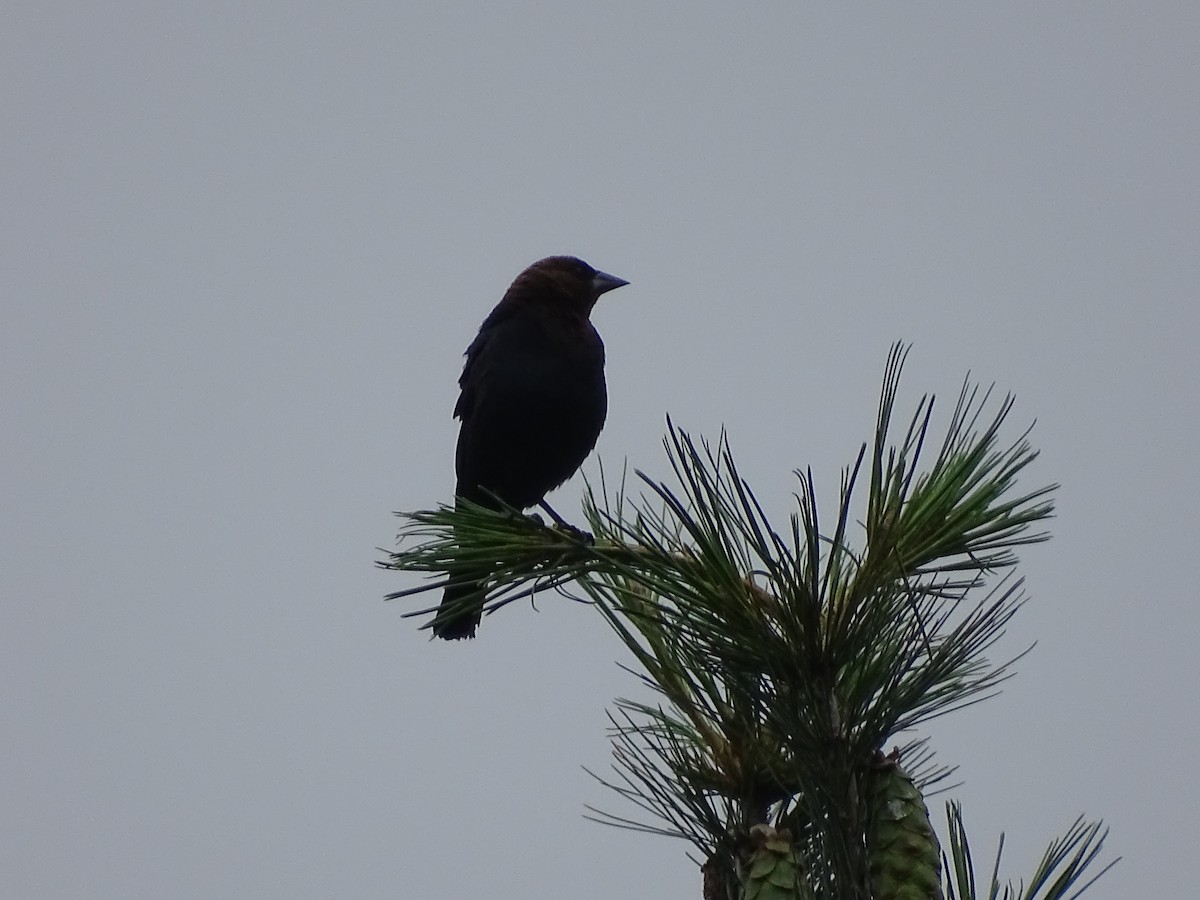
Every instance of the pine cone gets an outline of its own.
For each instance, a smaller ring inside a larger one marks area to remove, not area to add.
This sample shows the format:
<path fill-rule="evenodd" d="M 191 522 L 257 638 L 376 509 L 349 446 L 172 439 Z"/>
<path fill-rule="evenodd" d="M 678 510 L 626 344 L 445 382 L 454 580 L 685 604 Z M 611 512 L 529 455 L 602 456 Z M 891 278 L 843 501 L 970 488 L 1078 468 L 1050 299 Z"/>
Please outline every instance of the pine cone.
<path fill-rule="evenodd" d="M 766 825 L 756 825 L 750 831 L 751 849 L 741 871 L 743 885 L 742 900 L 812 900 L 812 888 L 803 877 L 800 861 L 787 830 L 776 830 Z"/>
<path fill-rule="evenodd" d="M 899 765 L 898 752 L 888 757 L 879 756 L 870 783 L 868 800 L 870 811 L 867 838 L 868 858 L 872 897 L 876 900 L 942 900 L 940 848 L 921 794 L 911 778 Z"/>

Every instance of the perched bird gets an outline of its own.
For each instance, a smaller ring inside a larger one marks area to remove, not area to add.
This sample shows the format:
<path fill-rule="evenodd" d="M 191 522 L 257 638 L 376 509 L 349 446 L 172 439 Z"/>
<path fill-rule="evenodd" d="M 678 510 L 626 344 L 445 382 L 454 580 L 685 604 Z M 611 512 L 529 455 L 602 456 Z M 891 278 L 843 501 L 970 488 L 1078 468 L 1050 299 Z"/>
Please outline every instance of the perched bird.
<path fill-rule="evenodd" d="M 554 256 L 533 263 L 518 276 L 486 319 L 466 352 L 454 416 L 461 420 L 456 452 L 457 497 L 496 508 L 493 496 L 522 511 L 543 501 L 544 495 L 570 478 L 593 449 L 605 421 L 607 405 L 603 343 L 588 316 L 600 295 L 629 283 L 569 256 Z M 432 626 L 435 635 L 445 639 L 472 638 L 480 621 L 484 597 L 478 574 L 453 573 Z"/>

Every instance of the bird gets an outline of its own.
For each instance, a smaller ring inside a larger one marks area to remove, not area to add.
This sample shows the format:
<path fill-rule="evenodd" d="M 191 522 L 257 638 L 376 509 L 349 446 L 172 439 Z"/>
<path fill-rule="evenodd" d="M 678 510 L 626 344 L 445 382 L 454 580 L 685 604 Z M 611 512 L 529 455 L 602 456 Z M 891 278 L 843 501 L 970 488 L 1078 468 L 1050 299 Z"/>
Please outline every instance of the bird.
<path fill-rule="evenodd" d="M 456 498 L 499 510 L 498 500 L 521 511 L 544 502 L 545 495 L 572 477 L 595 446 L 607 415 L 604 344 L 589 317 L 599 296 L 629 283 L 571 256 L 551 256 L 532 263 L 518 275 L 497 305 L 491 310 L 467 349 L 453 416 L 461 421 L 455 454 Z M 478 571 L 452 573 L 432 625 L 433 634 L 448 641 L 474 637 L 482 615 L 484 592 Z"/>

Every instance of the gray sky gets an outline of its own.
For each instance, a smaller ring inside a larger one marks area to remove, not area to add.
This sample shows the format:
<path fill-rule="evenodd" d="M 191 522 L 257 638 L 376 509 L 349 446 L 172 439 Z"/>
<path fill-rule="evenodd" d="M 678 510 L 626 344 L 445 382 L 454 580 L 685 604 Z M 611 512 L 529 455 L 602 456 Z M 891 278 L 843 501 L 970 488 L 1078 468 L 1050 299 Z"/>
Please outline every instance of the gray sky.
<path fill-rule="evenodd" d="M 580 770 L 607 766 L 604 705 L 636 687 L 614 664 L 622 652 L 594 613 L 552 597 L 490 617 L 473 645 L 433 644 L 381 596 L 411 582 L 371 567 L 397 528 L 390 511 L 428 506 L 451 497 L 455 385 L 466 343 L 515 273 L 539 256 L 568 251 L 633 283 L 603 300 L 594 317 L 609 349 L 610 416 L 599 454 L 663 474 L 663 414 L 704 435 L 726 424 L 745 475 L 784 512 L 793 467 L 812 465 L 828 491 L 869 430 L 888 343 L 913 340 L 902 408 L 928 390 L 951 402 L 966 371 L 1019 395 L 1010 435 L 1035 418 L 1042 457 L 1025 484 L 1062 481 L 1054 540 L 1025 553 L 1030 602 L 999 652 L 1040 642 L 1002 698 L 937 723 L 941 760 L 960 764 L 968 825 L 982 853 L 1007 829 L 1011 874 L 1022 874 L 1079 812 L 1106 819 L 1123 862 L 1091 897 L 1184 896 L 1194 892 L 1197 611 L 1192 572 L 1200 497 L 1196 347 L 1200 340 L 1198 9 L 1195 4 L 893 4 L 819 11 L 804 3 L 514 4 L 54 3 L 9 3 L 0 28 L 0 310 L 0 730 L 0 863 L 9 896 L 25 898 L 699 897 L 699 877 L 680 844 L 603 828 L 580 818 L 585 802 L 624 811 Z M 559 510 L 578 510 L 578 479 L 555 495 Z"/>

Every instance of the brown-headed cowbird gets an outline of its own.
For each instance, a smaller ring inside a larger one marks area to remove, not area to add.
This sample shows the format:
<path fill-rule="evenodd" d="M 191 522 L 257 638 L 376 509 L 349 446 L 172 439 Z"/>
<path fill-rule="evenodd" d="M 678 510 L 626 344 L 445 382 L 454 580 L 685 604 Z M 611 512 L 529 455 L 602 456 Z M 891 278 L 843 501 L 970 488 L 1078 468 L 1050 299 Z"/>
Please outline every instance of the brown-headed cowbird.
<path fill-rule="evenodd" d="M 569 256 L 554 256 L 535 262 L 520 274 L 485 320 L 466 352 L 466 362 L 459 380 L 461 392 L 453 413 L 461 422 L 456 452 L 457 496 L 496 509 L 495 497 L 522 511 L 542 501 L 545 494 L 570 478 L 593 449 L 605 420 L 607 404 L 603 343 L 588 317 L 599 295 L 629 283 Z M 480 620 L 484 597 L 479 573 L 453 573 L 432 626 L 435 635 L 448 640 L 473 637 Z"/>

